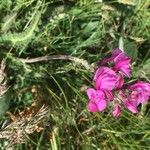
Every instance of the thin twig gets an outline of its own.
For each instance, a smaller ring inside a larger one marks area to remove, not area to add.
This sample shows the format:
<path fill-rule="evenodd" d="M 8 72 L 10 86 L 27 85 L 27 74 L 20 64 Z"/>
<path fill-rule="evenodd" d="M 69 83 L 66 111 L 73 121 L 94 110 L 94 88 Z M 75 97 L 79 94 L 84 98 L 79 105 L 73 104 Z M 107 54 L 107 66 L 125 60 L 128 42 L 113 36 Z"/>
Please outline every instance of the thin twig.
<path fill-rule="evenodd" d="M 27 59 L 21 58 L 18 59 L 21 61 L 23 62 L 21 63 L 34 63 L 43 61 L 58 60 L 69 60 L 74 62 L 78 64 L 80 64 L 85 67 L 85 68 L 91 72 L 94 72 L 94 68 L 89 64 L 88 63 L 86 60 L 71 56 L 65 55 L 53 55 L 49 56 L 45 56 L 34 58 Z"/>

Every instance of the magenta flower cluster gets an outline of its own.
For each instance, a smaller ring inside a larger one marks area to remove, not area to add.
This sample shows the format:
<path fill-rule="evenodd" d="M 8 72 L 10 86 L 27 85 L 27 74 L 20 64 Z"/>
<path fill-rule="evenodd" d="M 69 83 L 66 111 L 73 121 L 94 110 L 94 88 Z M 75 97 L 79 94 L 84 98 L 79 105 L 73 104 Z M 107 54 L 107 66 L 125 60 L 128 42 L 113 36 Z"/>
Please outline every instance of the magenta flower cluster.
<path fill-rule="evenodd" d="M 147 83 L 142 81 L 138 81 L 129 85 L 125 84 L 124 78 L 126 77 L 130 78 L 131 76 L 131 58 L 129 57 L 123 52 L 119 49 L 115 49 L 112 53 L 112 56 L 101 61 L 100 64 L 99 68 L 95 72 L 93 80 L 94 84 L 94 88 L 88 88 L 87 90 L 87 94 L 89 99 L 88 106 L 88 110 L 91 112 L 103 112 L 110 103 L 114 104 L 113 105 L 112 115 L 115 117 L 119 117 L 121 114 L 123 108 L 127 108 L 129 110 L 133 113 L 138 113 L 138 106 L 148 101 L 150 97 L 150 83 Z"/>

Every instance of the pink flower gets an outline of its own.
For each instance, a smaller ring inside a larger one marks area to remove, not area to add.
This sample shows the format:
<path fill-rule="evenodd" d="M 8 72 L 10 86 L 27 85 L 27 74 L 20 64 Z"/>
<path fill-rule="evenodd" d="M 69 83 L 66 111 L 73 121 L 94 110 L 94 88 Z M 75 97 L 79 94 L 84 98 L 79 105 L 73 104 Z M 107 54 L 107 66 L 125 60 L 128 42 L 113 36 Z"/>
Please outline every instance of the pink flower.
<path fill-rule="evenodd" d="M 112 62 L 113 61 L 115 65 L 114 68 L 115 71 L 119 71 L 125 75 L 125 76 L 130 77 L 131 73 L 131 59 L 122 51 L 118 48 L 114 50 L 113 49 L 112 56 L 109 58 L 105 58 L 107 59 L 102 60 L 100 64 L 103 65 L 109 62 Z"/>
<path fill-rule="evenodd" d="M 105 99 L 105 95 L 102 91 L 93 89 L 94 88 L 90 88 L 88 89 L 87 90 L 87 94 L 89 99 L 88 108 L 89 111 L 92 112 L 104 111 L 106 109 L 107 103 Z"/>
<path fill-rule="evenodd" d="M 113 89 L 114 87 L 115 89 L 115 85 L 117 80 L 117 76 L 115 72 L 111 69 L 107 67 L 99 67 L 96 72 L 94 76 L 95 85 L 96 89 L 101 90 L 109 90 L 109 91 Z"/>
<path fill-rule="evenodd" d="M 104 92 L 106 96 L 106 98 L 110 101 L 111 101 L 115 98 L 114 97 L 112 92 L 107 90 L 108 91 L 105 90 Z"/>
<path fill-rule="evenodd" d="M 141 81 L 136 82 L 138 83 L 134 83 L 134 84 L 129 86 L 128 88 L 132 90 L 136 90 L 135 89 L 139 91 L 141 90 L 147 92 L 147 93 L 150 97 L 150 83 L 145 82 Z"/>
<path fill-rule="evenodd" d="M 145 82 L 140 81 L 132 85 L 128 86 L 128 89 L 132 90 L 131 97 L 132 100 L 136 100 L 138 104 L 142 103 L 142 104 L 148 101 L 150 96 L 150 83 L 147 83 Z"/>
<path fill-rule="evenodd" d="M 128 110 L 129 110 L 133 113 L 138 113 L 137 107 L 138 105 L 137 106 L 137 101 L 127 100 L 126 102 L 125 100 L 125 105 Z"/>
<path fill-rule="evenodd" d="M 101 61 L 100 65 L 105 65 L 107 62 L 107 66 L 100 66 L 96 71 L 93 78 L 94 82 L 94 88 L 91 88 L 87 89 L 87 94 L 89 99 L 88 106 L 88 110 L 91 112 L 99 112 L 104 111 L 109 103 L 113 103 L 114 107 L 112 113 L 113 117 L 119 117 L 121 114 L 121 110 L 123 106 L 133 113 L 138 113 L 138 106 L 148 101 L 150 97 L 150 83 L 147 83 L 142 81 L 129 85 L 128 86 L 124 84 L 124 78 L 125 76 L 130 77 L 131 73 L 131 59 L 123 52 L 119 49 L 115 49 L 112 53 L 112 56 Z M 111 68 L 108 67 L 109 66 L 111 66 Z"/>
<path fill-rule="evenodd" d="M 122 75 L 120 73 L 117 77 L 116 86 L 117 89 L 121 89 L 124 83 L 124 80 Z"/>
<path fill-rule="evenodd" d="M 113 52 L 112 56 L 114 59 L 115 66 L 114 67 L 115 71 L 119 71 L 123 73 L 125 76 L 130 77 L 131 73 L 131 59 L 124 53 L 119 49 L 115 49 Z"/>
<path fill-rule="evenodd" d="M 138 112 L 137 108 L 139 104 L 137 100 L 138 99 L 133 98 L 132 92 L 130 95 L 130 91 L 129 93 L 128 89 L 124 90 L 123 92 L 123 90 L 119 90 L 118 95 L 120 99 L 124 105 L 127 109 L 134 113 L 137 113 Z"/>
<path fill-rule="evenodd" d="M 119 117 L 121 114 L 121 106 L 117 104 L 117 106 L 116 104 L 112 112 L 113 117 Z"/>

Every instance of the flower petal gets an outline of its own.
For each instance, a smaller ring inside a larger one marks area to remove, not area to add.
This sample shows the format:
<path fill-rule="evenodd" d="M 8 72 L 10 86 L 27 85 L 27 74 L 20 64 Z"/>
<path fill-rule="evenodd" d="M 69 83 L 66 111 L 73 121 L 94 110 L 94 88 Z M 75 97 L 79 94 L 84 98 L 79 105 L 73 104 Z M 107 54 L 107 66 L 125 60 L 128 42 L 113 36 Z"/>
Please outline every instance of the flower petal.
<path fill-rule="evenodd" d="M 114 108 L 112 112 L 113 117 L 119 117 L 121 114 L 121 109 L 120 105 L 117 104 Z"/>
<path fill-rule="evenodd" d="M 86 89 L 88 90 L 86 91 L 89 99 L 91 100 L 94 99 L 96 92 L 96 90 L 92 88 L 88 88 L 90 89 Z"/>
<path fill-rule="evenodd" d="M 117 80 L 117 76 L 115 72 L 111 69 L 107 67 L 101 67 L 99 68 L 98 68 L 94 76 L 94 78 L 96 89 L 101 90 L 112 90 L 115 86 Z"/>
<path fill-rule="evenodd" d="M 104 111 L 106 109 L 107 105 L 106 101 L 105 100 L 101 100 L 96 103 L 97 105 L 98 110 L 100 111 Z"/>
<path fill-rule="evenodd" d="M 136 102 L 134 101 L 129 101 L 129 100 L 125 102 L 125 105 L 128 109 L 129 110 L 133 113 L 138 113 L 137 106 Z"/>
<path fill-rule="evenodd" d="M 124 83 L 124 80 L 121 74 L 119 74 L 117 78 L 116 87 L 117 89 L 121 89 Z"/>
<path fill-rule="evenodd" d="M 118 71 L 122 72 L 125 76 L 130 77 L 131 73 L 131 60 L 126 54 L 122 52 L 123 53 L 121 53 L 117 56 L 115 57 L 117 58 L 114 58 L 115 65 L 114 69 L 117 71 Z"/>
<path fill-rule="evenodd" d="M 105 94 L 108 100 L 111 101 L 115 98 L 114 97 L 111 91 L 104 91 Z"/>
<path fill-rule="evenodd" d="M 132 99 L 137 99 L 139 103 L 143 103 L 142 104 L 148 101 L 150 96 L 150 83 L 142 82 L 144 81 L 140 81 L 138 82 L 133 84 L 129 86 L 128 85 L 128 89 L 132 90 L 132 91 L 131 95 Z"/>
<path fill-rule="evenodd" d="M 98 109 L 96 104 L 90 101 L 88 104 L 88 110 L 91 112 L 98 112 Z"/>
<path fill-rule="evenodd" d="M 103 91 L 92 89 L 94 88 L 91 88 L 87 89 L 87 94 L 89 98 L 88 109 L 91 113 L 92 112 L 103 111 L 106 107 L 107 103 L 106 105 L 105 96 L 105 95 Z"/>
<path fill-rule="evenodd" d="M 124 52 L 120 49 L 118 48 L 114 49 L 113 49 L 112 53 L 112 57 L 114 57 L 114 58 L 118 56 L 120 54 Z"/>

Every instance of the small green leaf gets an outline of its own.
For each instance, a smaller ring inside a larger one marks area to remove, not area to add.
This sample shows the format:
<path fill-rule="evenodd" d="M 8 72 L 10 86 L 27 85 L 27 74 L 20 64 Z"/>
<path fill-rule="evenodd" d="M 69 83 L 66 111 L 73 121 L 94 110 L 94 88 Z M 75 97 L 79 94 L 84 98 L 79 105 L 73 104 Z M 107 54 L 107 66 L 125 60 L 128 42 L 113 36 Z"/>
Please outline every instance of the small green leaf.
<path fill-rule="evenodd" d="M 98 28 L 99 24 L 99 21 L 94 21 L 96 22 L 89 22 L 89 23 L 85 25 L 84 23 L 83 26 L 85 26 L 83 32 L 83 34 L 87 36 L 91 34 L 91 32 Z"/>
<path fill-rule="evenodd" d="M 137 45 L 133 42 L 130 41 L 126 39 L 124 39 L 124 51 L 135 61 L 136 61 L 138 53 L 137 49 Z"/>

